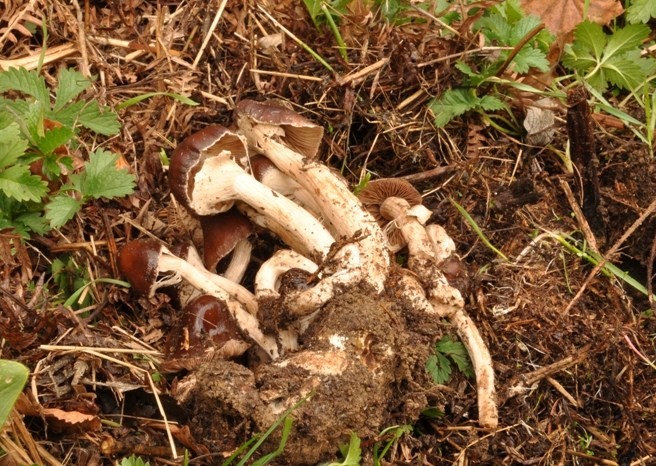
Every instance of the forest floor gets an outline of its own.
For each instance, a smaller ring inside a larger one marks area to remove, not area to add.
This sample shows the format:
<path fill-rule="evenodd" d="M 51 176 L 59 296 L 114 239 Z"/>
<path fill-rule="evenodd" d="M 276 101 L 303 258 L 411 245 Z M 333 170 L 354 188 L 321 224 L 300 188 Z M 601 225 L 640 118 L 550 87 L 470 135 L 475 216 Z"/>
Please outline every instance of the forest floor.
<path fill-rule="evenodd" d="M 179 450 L 190 450 L 189 464 L 221 464 L 222 459 L 203 458 L 205 439 L 195 438 L 169 396 L 172 377 L 149 378 L 156 371 L 177 311 L 169 296 L 139 297 L 124 287 L 100 282 L 89 288 L 83 309 L 66 307 L 53 279 L 51 263 L 60 258 L 71 284 L 106 277 L 121 279 L 116 267 L 117 249 L 128 240 L 150 234 L 172 245 L 187 233 L 174 216 L 165 162 L 180 140 L 211 123 L 230 125 L 235 104 L 245 98 L 282 98 L 325 130 L 320 160 L 342 174 L 352 187 L 377 178 L 406 178 L 423 194 L 423 202 L 432 212 L 431 223 L 440 223 L 454 240 L 464 268 L 457 284 L 492 356 L 496 376 L 500 426 L 492 431 L 477 427 L 476 384 L 456 370 L 436 401 L 440 416 L 421 416 L 395 443 L 380 464 L 436 465 L 441 464 L 579 464 L 656 465 L 656 371 L 653 364 L 656 353 L 656 321 L 651 300 L 616 276 L 601 273 L 589 259 L 597 252 L 651 290 L 650 277 L 656 248 L 656 167 L 647 149 L 628 128 L 602 115 L 591 115 L 598 185 L 589 188 L 562 163 L 568 139 L 566 101 L 555 99 L 553 133 L 547 142 L 529 141 L 522 124 L 529 106 L 540 98 L 505 88 L 512 114 L 501 127 L 475 111 L 436 129 L 428 103 L 461 79 L 454 63 L 468 53 L 488 54 L 468 21 L 453 22 L 454 34 L 416 7 L 399 13 L 406 21 L 389 22 L 371 2 L 353 2 L 340 24 L 349 61 L 341 56 L 328 26 L 315 27 L 302 1 L 155 2 L 151 0 L 66 2 L 62 0 L 5 2 L 1 25 L 47 17 L 48 47 L 73 44 L 73 52 L 43 67 L 47 82 L 54 82 L 59 68 L 69 66 L 96 77 L 91 96 L 112 107 L 133 97 L 152 92 L 179 94 L 199 103 L 195 107 L 165 95 L 155 96 L 120 110 L 121 132 L 101 144 L 122 156 L 137 179 L 135 194 L 111 201 L 93 200 L 62 228 L 14 245 L 0 266 L 0 347 L 2 358 L 20 361 L 33 371 L 22 402 L 50 409 L 48 416 L 20 405 L 1 436 L 2 466 L 22 464 L 111 464 L 135 453 L 154 464 L 183 464 L 171 458 L 170 444 L 150 392 L 156 384 L 170 419 L 181 419 L 175 434 Z M 16 28 L 0 42 L 2 58 L 16 58 L 40 50 L 43 34 Z M 587 223 L 577 209 L 582 185 L 595 191 L 598 202 Z M 255 241 L 255 257 L 264 258 L 278 243 L 263 233 Z M 372 464 L 373 446 L 391 437 L 362 438 L 363 463 Z M 96 351 L 92 348 L 153 349 L 152 356 Z M 308 45 L 331 66 L 332 72 L 311 56 L 293 37 Z M 469 222 L 451 201 L 455 201 L 472 217 Z"/>

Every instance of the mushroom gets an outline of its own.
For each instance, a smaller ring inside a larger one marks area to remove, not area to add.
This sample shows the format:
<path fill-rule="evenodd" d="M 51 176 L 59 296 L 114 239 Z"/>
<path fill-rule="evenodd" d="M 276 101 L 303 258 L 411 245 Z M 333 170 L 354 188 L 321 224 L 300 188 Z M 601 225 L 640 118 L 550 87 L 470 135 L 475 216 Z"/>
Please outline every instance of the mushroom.
<path fill-rule="evenodd" d="M 492 361 L 487 347 L 474 323 L 464 310 L 464 301 L 459 291 L 450 285 L 438 265 L 437 249 L 425 228 L 413 213 L 410 204 L 404 199 L 393 197 L 384 201 L 381 207 L 381 216 L 394 221 L 408 244 L 409 256 L 409 267 L 423 282 L 428 291 L 428 299 L 437 315 L 449 319 L 469 353 L 476 376 L 479 412 L 479 422 L 483 427 L 495 428 L 498 424 L 498 418 Z M 416 295 L 415 299 L 421 301 L 421 297 L 416 288 L 408 292 Z"/>
<path fill-rule="evenodd" d="M 268 355 L 274 359 L 278 357 L 278 350 L 273 338 L 263 334 L 254 315 L 257 311 L 257 304 L 252 294 L 241 286 L 218 275 L 212 273 L 203 268 L 195 267 L 188 262 L 172 254 L 170 250 L 157 241 L 150 239 L 138 239 L 125 244 L 119 253 L 118 262 L 119 269 L 138 293 L 151 296 L 161 287 L 178 283 L 183 279 L 205 293 L 225 301 L 230 313 L 244 333 L 265 350 Z M 158 279 L 161 273 L 164 277 Z M 245 306 L 250 312 L 246 311 Z"/>
<path fill-rule="evenodd" d="M 211 295 L 201 295 L 187 304 L 184 308 L 179 322 L 175 325 L 168 338 L 166 350 L 166 359 L 160 368 L 166 372 L 176 372 L 184 369 L 189 370 L 194 369 L 204 362 L 216 357 L 228 359 L 242 355 L 250 346 L 244 340 L 240 330 L 234 321 L 225 302 Z"/>
<path fill-rule="evenodd" d="M 216 271 L 218 263 L 225 257 L 231 254 L 230 262 L 221 275 L 228 279 L 237 283 L 241 282 L 251 257 L 252 245 L 247 239 L 254 231 L 253 226 L 247 217 L 232 208 L 229 211 L 209 216 L 204 216 L 200 218 L 201 227 L 203 232 L 203 259 L 205 267 L 211 271 Z"/>
<path fill-rule="evenodd" d="M 359 193 L 358 197 L 364 206 L 373 216 L 386 234 L 386 235 L 391 252 L 397 252 L 405 247 L 406 243 L 400 231 L 393 222 L 383 216 L 381 212 L 381 206 L 385 200 L 395 197 L 405 199 L 411 206 L 415 206 L 415 214 L 422 224 L 426 223 L 430 217 L 431 212 L 422 205 L 422 196 L 410 183 L 402 179 L 390 178 L 384 178 L 369 182 L 363 190 Z"/>
<path fill-rule="evenodd" d="M 293 179 L 281 171 L 264 155 L 259 154 L 250 157 L 249 164 L 252 175 L 259 181 L 270 188 L 288 197 L 318 217 L 321 215 L 319 206 L 313 196 Z"/>
<path fill-rule="evenodd" d="M 293 238 L 296 243 L 289 245 L 310 257 L 321 259 L 326 255 L 334 241 L 333 237 L 315 217 L 292 201 L 265 186 L 245 171 L 234 159 L 247 158 L 247 149 L 244 139 L 239 135 L 219 125 L 210 125 L 187 138 L 175 149 L 170 163 L 169 178 L 172 193 L 184 205 L 197 215 L 210 215 L 226 211 L 232 207 L 235 201 L 243 201 L 265 216 L 273 218 L 284 228 L 287 236 Z"/>
<path fill-rule="evenodd" d="M 344 268 L 352 269 L 355 281 L 362 281 L 368 284 L 378 293 L 383 290 L 389 267 L 389 257 L 384 236 L 373 217 L 363 208 L 361 204 L 340 178 L 334 175 L 329 168 L 312 160 L 316 155 L 322 138 L 323 128 L 280 105 L 273 103 L 262 103 L 250 100 L 241 100 L 235 108 L 235 116 L 237 124 L 248 140 L 249 144 L 267 156 L 280 170 L 288 175 L 314 196 L 324 218 L 334 229 L 336 234 L 344 237 L 349 241 L 356 241 L 360 250 L 359 261 L 344 263 Z M 343 260 L 355 260 L 354 254 L 343 254 Z"/>

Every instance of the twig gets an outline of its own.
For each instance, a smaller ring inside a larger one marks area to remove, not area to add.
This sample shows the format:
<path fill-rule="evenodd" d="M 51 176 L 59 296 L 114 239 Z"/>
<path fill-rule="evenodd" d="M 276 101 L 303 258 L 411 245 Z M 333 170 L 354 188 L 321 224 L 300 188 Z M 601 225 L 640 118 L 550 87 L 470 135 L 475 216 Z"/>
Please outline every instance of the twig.
<path fill-rule="evenodd" d="M 225 7 L 227 3 L 227 0 L 222 0 L 222 1 L 210 27 L 196 56 L 192 65 L 193 70 L 194 68 L 195 70 L 213 34 L 217 27 Z"/>
<path fill-rule="evenodd" d="M 580 298 L 587 287 L 594 277 L 604 266 L 608 261 L 635 231 L 656 209 L 656 198 L 625 232 L 615 243 L 607 253 L 603 256 L 601 258 L 599 262 L 588 275 L 580 289 L 564 310 L 563 313 L 568 313 Z"/>
<path fill-rule="evenodd" d="M 173 459 L 177 459 L 178 455 L 177 451 L 167 416 L 162 404 L 157 390 L 151 377 L 150 373 L 146 372 L 146 378 L 149 384 L 159 410 L 162 417 L 169 442 L 172 455 Z"/>
<path fill-rule="evenodd" d="M 567 199 L 570 206 L 574 212 L 577 220 L 588 245 L 595 253 L 599 254 L 595 236 L 592 232 L 586 218 L 583 213 L 568 183 L 564 180 L 560 178 L 559 183 Z"/>
<path fill-rule="evenodd" d="M 81 56 L 81 62 L 80 66 L 82 74 L 87 77 L 90 77 L 89 59 L 88 56 L 86 36 L 84 18 L 81 8 L 77 0 L 72 0 L 73 5 L 75 9 L 78 26 L 78 37 L 79 45 Z"/>
<path fill-rule="evenodd" d="M 364 68 L 359 71 L 352 74 L 347 75 L 341 78 L 336 83 L 341 86 L 352 82 L 356 83 L 370 73 L 379 69 L 386 65 L 389 61 L 389 58 L 383 58 L 375 63 Z"/>
<path fill-rule="evenodd" d="M 423 172 L 407 175 L 399 177 L 406 180 L 409 182 L 417 182 L 425 180 L 431 178 L 443 175 L 444 174 L 449 173 L 456 169 L 456 164 L 446 166 L 438 167 Z"/>

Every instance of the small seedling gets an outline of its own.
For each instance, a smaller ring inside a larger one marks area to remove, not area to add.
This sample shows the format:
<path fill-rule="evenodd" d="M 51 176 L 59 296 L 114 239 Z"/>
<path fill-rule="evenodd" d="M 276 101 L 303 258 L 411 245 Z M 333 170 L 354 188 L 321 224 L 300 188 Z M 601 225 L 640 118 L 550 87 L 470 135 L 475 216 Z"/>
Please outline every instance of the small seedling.
<path fill-rule="evenodd" d="M 361 442 L 360 438 L 358 437 L 356 433 L 352 432 L 351 435 L 350 440 L 348 445 L 344 445 L 340 447 L 341 452 L 344 459 L 342 462 L 333 462 L 324 464 L 321 466 L 359 466 L 361 461 L 361 450 L 360 446 Z"/>
<path fill-rule="evenodd" d="M 125 458 L 117 465 L 120 466 L 150 466 L 150 462 L 144 461 L 141 457 L 135 456 L 134 454 L 127 458 Z"/>
<path fill-rule="evenodd" d="M 403 425 L 399 426 L 391 426 L 383 430 L 379 435 L 381 437 L 391 435 L 391 438 L 384 443 L 383 447 L 381 442 L 376 442 L 373 450 L 374 466 L 381 466 L 381 462 L 391 447 L 405 434 L 409 434 L 413 431 L 413 427 L 410 425 Z"/>
<path fill-rule="evenodd" d="M 452 364 L 453 362 L 461 373 L 470 378 L 474 377 L 474 371 L 466 349 L 463 343 L 453 340 L 448 336 L 443 336 L 435 345 L 433 354 L 428 359 L 426 363 L 426 370 L 436 384 L 446 384 L 450 379 L 452 372 Z"/>
<path fill-rule="evenodd" d="M 459 212 L 485 245 L 502 259 L 505 261 L 509 261 L 508 257 L 493 245 L 484 233 L 480 227 L 466 210 L 458 203 L 452 199 L 450 201 Z"/>

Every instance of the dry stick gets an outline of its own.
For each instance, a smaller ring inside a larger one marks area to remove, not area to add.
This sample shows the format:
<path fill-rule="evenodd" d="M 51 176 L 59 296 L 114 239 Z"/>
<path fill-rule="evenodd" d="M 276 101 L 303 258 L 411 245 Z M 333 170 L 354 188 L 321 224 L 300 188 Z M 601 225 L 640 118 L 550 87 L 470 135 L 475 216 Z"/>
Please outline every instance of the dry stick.
<path fill-rule="evenodd" d="M 223 0 L 220 5 L 218 10 L 209 29 L 197 54 L 192 65 L 193 70 L 194 68 L 195 70 L 213 34 L 217 27 L 225 7 L 227 3 L 227 0 Z"/>
<path fill-rule="evenodd" d="M 85 29 L 84 18 L 78 0 L 72 0 L 76 13 L 77 22 L 78 22 L 79 45 L 81 56 L 82 62 L 80 66 L 82 74 L 86 77 L 90 76 L 89 60 L 88 57 L 86 35 Z"/>
<path fill-rule="evenodd" d="M 613 256 L 621 246 L 649 216 L 656 210 L 656 199 L 655 199 L 633 224 L 625 232 L 604 256 L 589 274 L 585 281 L 577 293 L 564 310 L 563 313 L 568 313 L 580 298 L 587 287 L 596 274 L 601 270 L 608 260 L 607 258 L 609 258 Z"/>
<path fill-rule="evenodd" d="M 150 373 L 146 371 L 146 378 L 151 389 L 157 405 L 163 420 L 173 459 L 178 458 L 177 450 L 175 444 L 167 416 Z"/>
<path fill-rule="evenodd" d="M 583 213 L 570 187 L 566 181 L 560 178 L 559 183 L 571 207 L 574 212 L 584 236 L 589 246 L 595 253 L 599 254 L 599 250 L 596 241 L 595 237 L 591 230 L 586 218 Z"/>
<path fill-rule="evenodd" d="M 417 182 L 442 175 L 453 171 L 457 168 L 455 164 L 453 164 L 446 166 L 438 167 L 422 172 L 399 177 L 406 180 L 409 182 Z"/>
<path fill-rule="evenodd" d="M 368 74 L 381 68 L 389 62 L 389 58 L 383 58 L 375 63 L 364 68 L 354 73 L 345 76 L 339 79 L 337 82 L 338 85 L 344 85 L 353 82 L 357 84 L 358 80 L 365 78 Z"/>

